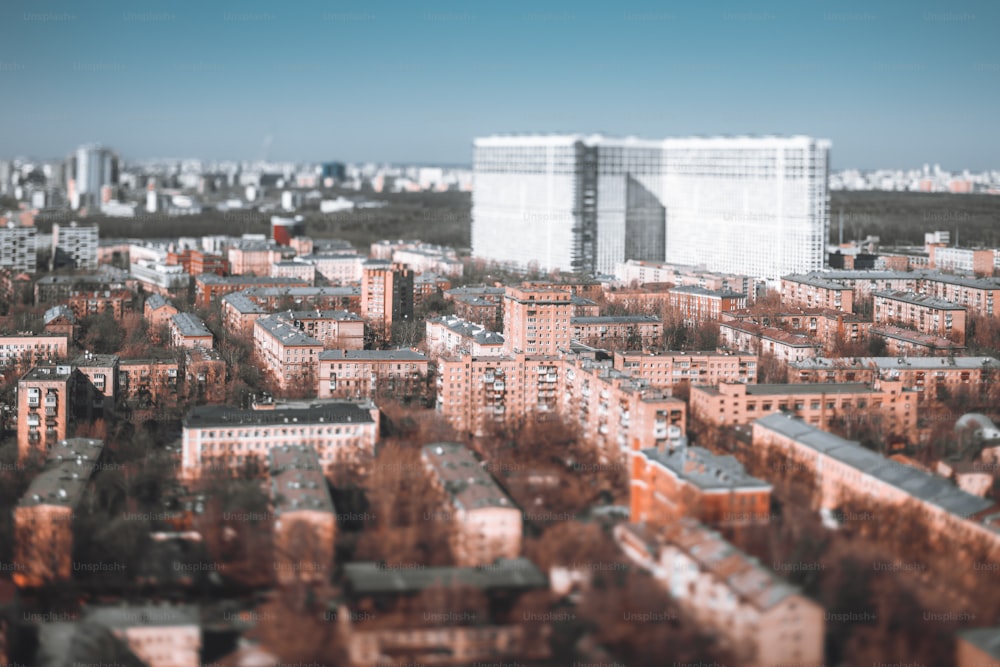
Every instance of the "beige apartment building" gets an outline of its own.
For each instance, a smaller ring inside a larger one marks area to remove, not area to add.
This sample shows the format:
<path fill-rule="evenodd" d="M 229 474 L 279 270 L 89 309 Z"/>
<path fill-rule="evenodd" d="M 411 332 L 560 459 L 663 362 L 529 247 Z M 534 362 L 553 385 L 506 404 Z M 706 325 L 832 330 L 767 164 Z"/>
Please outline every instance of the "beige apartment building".
<path fill-rule="evenodd" d="M 17 390 L 17 438 L 19 459 L 24 459 L 33 451 L 39 451 L 44 454 L 54 443 L 66 439 L 72 414 L 71 403 L 76 390 L 74 368 L 68 365 L 38 365 L 19 379 Z"/>
<path fill-rule="evenodd" d="M 571 339 L 590 346 L 603 347 L 621 347 L 632 349 L 658 345 L 663 338 L 663 323 L 659 317 L 651 315 L 625 315 L 621 316 L 606 316 L 574 317 L 570 318 Z"/>
<path fill-rule="evenodd" d="M 784 307 L 795 306 L 806 308 L 823 308 L 853 312 L 854 294 L 851 288 L 833 280 L 825 278 L 820 274 L 787 275 L 781 278 L 781 302 Z"/>
<path fill-rule="evenodd" d="M 768 327 L 748 322 L 727 321 L 719 323 L 719 344 L 730 349 L 757 355 L 771 355 L 783 362 L 789 363 L 815 357 L 822 348 L 822 342 L 813 336 L 803 333 L 793 333 L 774 327 Z"/>
<path fill-rule="evenodd" d="M 645 381 L 655 388 L 666 389 L 685 382 L 694 385 L 716 386 L 722 382 L 755 384 L 757 377 L 758 355 L 724 351 L 668 351 L 657 352 L 631 351 L 614 353 L 613 368 Z"/>
<path fill-rule="evenodd" d="M 255 320 L 253 335 L 254 355 L 264 371 L 275 381 L 280 388 L 286 389 L 300 382 L 310 387 L 315 381 L 320 353 L 325 348 L 320 341 L 304 333 L 292 323 L 277 315 L 269 315 Z"/>
<path fill-rule="evenodd" d="M 361 291 L 361 316 L 371 325 L 381 329 L 387 340 L 391 339 L 392 328 L 395 323 L 413 320 L 413 300 L 414 272 L 407 265 L 374 260 L 369 260 L 362 266 Z"/>
<path fill-rule="evenodd" d="M 450 525 L 449 542 L 457 566 L 480 566 L 491 565 L 499 559 L 512 559 L 520 556 L 522 532 L 522 515 L 520 510 L 498 484 L 475 454 L 463 445 L 454 443 L 435 443 L 424 446 L 421 451 L 421 459 L 431 475 L 433 482 L 445 499 L 442 509 L 426 519 L 444 521 Z"/>
<path fill-rule="evenodd" d="M 560 347 L 568 347 L 572 336 L 571 319 L 574 315 L 571 292 L 567 289 L 526 284 L 520 287 L 507 287 L 503 298 L 503 330 L 508 352 L 532 355 L 555 355 Z"/>
<path fill-rule="evenodd" d="M 317 394 L 319 398 L 373 398 L 380 393 L 398 396 L 411 396 L 423 393 L 430 369 L 430 360 L 424 355 L 413 350 L 403 348 L 394 350 L 325 350 L 318 354 L 318 377 Z"/>
<path fill-rule="evenodd" d="M 874 294 L 874 322 L 879 325 L 890 324 L 913 329 L 920 332 L 950 339 L 959 344 L 965 344 L 966 328 L 966 309 L 950 301 L 909 292 L 895 291 L 897 292 L 877 291 Z"/>
<path fill-rule="evenodd" d="M 674 287 L 668 291 L 669 296 L 668 303 L 675 311 L 679 313 L 687 324 L 691 325 L 701 322 L 718 320 L 724 312 L 746 308 L 747 304 L 747 298 L 745 294 L 723 289 L 715 290 L 694 285 Z"/>
<path fill-rule="evenodd" d="M 12 368 L 16 370 L 28 369 L 37 364 L 53 363 L 65 359 L 68 353 L 69 338 L 65 335 L 16 335 L 12 336 L 0 336 L 0 368 Z"/>

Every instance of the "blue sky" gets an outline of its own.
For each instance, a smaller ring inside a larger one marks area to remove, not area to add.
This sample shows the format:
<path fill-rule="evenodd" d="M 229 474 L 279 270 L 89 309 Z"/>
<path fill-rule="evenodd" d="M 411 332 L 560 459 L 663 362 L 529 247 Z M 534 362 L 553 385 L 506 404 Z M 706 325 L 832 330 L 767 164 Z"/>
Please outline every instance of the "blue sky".
<path fill-rule="evenodd" d="M 104 142 L 130 158 L 159 156 L 257 159 L 268 136 L 272 159 L 468 163 L 472 137 L 510 132 L 599 132 L 655 138 L 696 134 L 808 134 L 833 140 L 833 167 L 907 167 L 937 162 L 946 168 L 1000 168 L 1000 38 L 1000 2 L 981 2 L 777 2 L 765 3 L 685 2 L 672 6 L 655 2 L 354 3 L 229 1 L 123 2 L 112 0 L 61 2 L 5 0 L 0 7 L 0 156 L 60 157 L 86 140 Z"/>

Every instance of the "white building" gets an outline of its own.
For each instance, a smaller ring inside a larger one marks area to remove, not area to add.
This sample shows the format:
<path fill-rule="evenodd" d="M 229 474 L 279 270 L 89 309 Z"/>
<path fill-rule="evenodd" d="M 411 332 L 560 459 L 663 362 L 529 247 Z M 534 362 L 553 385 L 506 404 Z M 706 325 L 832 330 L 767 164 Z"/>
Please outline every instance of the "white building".
<path fill-rule="evenodd" d="M 37 229 L 33 227 L 23 227 L 9 221 L 6 227 L 0 227 L 0 268 L 6 268 L 16 272 L 24 272 L 35 273 L 37 266 Z"/>
<path fill-rule="evenodd" d="M 55 223 L 52 228 L 53 263 L 57 266 L 65 263 L 77 269 L 83 269 L 96 270 L 98 265 L 98 255 L 99 227 L 95 225 L 82 226 L 73 221 L 68 226 Z"/>
<path fill-rule="evenodd" d="M 590 273 L 612 273 L 625 259 L 663 261 L 774 279 L 789 272 L 822 269 L 829 221 L 827 183 L 830 142 L 806 137 L 728 137 L 671 139 L 655 141 L 576 135 L 493 136 L 474 140 L 473 255 L 507 264 Z"/>

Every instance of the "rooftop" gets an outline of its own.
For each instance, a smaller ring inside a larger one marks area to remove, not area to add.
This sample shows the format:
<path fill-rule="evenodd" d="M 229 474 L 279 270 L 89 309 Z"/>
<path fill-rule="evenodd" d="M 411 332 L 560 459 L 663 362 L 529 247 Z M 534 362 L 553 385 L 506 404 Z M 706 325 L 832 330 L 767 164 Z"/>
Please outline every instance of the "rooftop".
<path fill-rule="evenodd" d="M 72 507 L 80 500 L 95 466 L 102 453 L 104 444 L 101 440 L 75 438 L 60 441 L 50 448 L 41 472 L 33 479 L 18 504 L 19 508 L 41 505 L 54 505 Z"/>
<path fill-rule="evenodd" d="M 576 324 L 583 325 L 592 324 L 596 325 L 605 324 L 640 323 L 661 323 L 662 321 L 659 317 L 651 315 L 618 315 L 616 316 L 590 316 L 574 317 L 570 318 L 571 325 Z"/>
<path fill-rule="evenodd" d="M 794 347 L 815 347 L 819 344 L 814 338 L 805 334 L 788 332 L 782 329 L 760 325 L 749 322 L 733 320 L 720 322 L 720 328 L 728 328 Z"/>
<path fill-rule="evenodd" d="M 668 469 L 676 476 L 706 491 L 730 491 L 750 489 L 762 490 L 771 488 L 770 484 L 747 473 L 742 465 L 732 456 L 717 456 L 708 450 L 700 447 L 680 447 L 667 451 L 662 451 L 657 448 L 646 449 L 641 452 L 647 459 Z"/>
<path fill-rule="evenodd" d="M 979 628 L 971 628 L 959 631 L 958 636 L 965 642 L 974 646 L 990 657 L 1000 659 L 1000 627 L 981 627 Z"/>
<path fill-rule="evenodd" d="M 300 310 L 294 311 L 290 310 L 277 314 L 285 319 L 304 320 L 316 320 L 321 319 L 325 320 L 350 321 L 360 321 L 361 317 L 357 314 L 344 310 L 322 310 L 317 309 L 313 310 Z"/>
<path fill-rule="evenodd" d="M 667 291 L 671 293 L 680 293 L 701 295 L 716 298 L 746 298 L 745 294 L 740 293 L 727 289 L 714 290 L 699 286 L 691 285 L 685 285 L 672 288 Z"/>
<path fill-rule="evenodd" d="M 840 368 L 862 368 L 895 369 L 934 370 L 947 368 L 974 369 L 991 368 L 1000 369 L 1000 360 L 987 356 L 964 356 L 942 357 L 909 356 L 885 357 L 812 358 L 790 363 L 790 367 L 799 370 L 834 370 Z"/>
<path fill-rule="evenodd" d="M 303 332 L 281 315 L 270 315 L 256 319 L 254 326 L 262 329 L 274 338 L 278 339 L 284 346 L 319 347 L 323 347 L 323 343 Z"/>
<path fill-rule="evenodd" d="M 295 407 L 257 410 L 236 408 L 227 406 L 199 406 L 192 408 L 184 418 L 183 423 L 185 428 L 198 428 L 255 425 L 340 423 L 374 423 L 371 413 L 357 404 L 346 402 L 317 402 L 305 407 Z"/>
<path fill-rule="evenodd" d="M 110 354 L 96 354 L 88 352 L 79 356 L 72 361 L 73 366 L 86 368 L 91 367 L 98 368 L 102 367 L 107 368 L 117 366 L 119 359 L 118 355 Z"/>
<path fill-rule="evenodd" d="M 68 380 L 71 376 L 73 372 L 73 367 L 67 364 L 65 365 L 51 365 L 37 366 L 29 371 L 21 377 L 21 381 L 55 381 Z"/>
<path fill-rule="evenodd" d="M 501 334 L 487 330 L 482 325 L 476 324 L 457 316 L 445 316 L 443 317 L 427 319 L 427 323 L 439 324 L 453 332 L 463 337 L 472 339 L 479 344 L 484 345 L 493 345 L 502 346 L 504 343 L 504 338 Z"/>
<path fill-rule="evenodd" d="M 782 281 L 786 281 L 839 291 L 849 290 L 850 288 L 828 277 L 824 274 L 811 273 L 809 274 L 793 274 L 782 277 Z"/>
<path fill-rule="evenodd" d="M 887 459 L 853 441 L 844 439 L 810 425 L 799 419 L 783 413 L 775 413 L 754 421 L 754 429 L 763 428 L 782 435 L 856 469 L 863 473 L 902 490 L 920 500 L 937 506 L 944 510 L 962 518 L 967 518 L 993 506 L 993 502 L 962 491 L 945 479 Z"/>
<path fill-rule="evenodd" d="M 418 593 L 432 586 L 462 585 L 485 591 L 499 590 L 503 591 L 543 589 L 548 587 L 548 579 L 528 558 L 502 559 L 491 565 L 482 567 L 420 567 L 399 569 L 384 567 L 377 563 L 354 562 L 344 564 L 344 581 L 347 589 L 354 595 L 403 594 Z"/>
<path fill-rule="evenodd" d="M 195 276 L 195 281 L 208 285 L 256 285 L 279 286 L 308 286 L 307 282 L 297 278 L 283 277 L 254 276 L 250 275 L 228 276 L 223 277 L 213 273 L 206 273 Z"/>
<path fill-rule="evenodd" d="M 77 319 L 68 305 L 62 304 L 51 307 L 45 311 L 43 321 L 46 326 L 55 320 L 63 317 L 71 323 L 76 323 Z"/>
<path fill-rule="evenodd" d="M 881 325 L 872 329 L 873 334 L 883 336 L 934 349 L 964 349 L 965 346 L 957 344 L 947 338 L 894 326 L 888 325 Z"/>
<path fill-rule="evenodd" d="M 183 337 L 213 337 L 212 332 L 207 328 L 202 320 L 194 314 L 185 312 L 181 312 L 172 316 L 171 320 L 173 324 Z"/>
<path fill-rule="evenodd" d="M 197 605 L 170 605 L 147 604 L 143 605 L 97 606 L 84 608 L 83 613 L 84 620 L 94 622 L 111 629 L 158 626 L 200 626 L 200 613 Z"/>
<path fill-rule="evenodd" d="M 878 298 L 889 299 L 940 310 L 965 310 L 965 307 L 944 299 L 923 295 L 910 291 L 877 291 L 872 294 Z"/>
<path fill-rule="evenodd" d="M 339 349 L 322 351 L 319 355 L 319 360 L 372 361 L 412 361 L 425 362 L 430 361 L 426 356 L 412 349 L 402 348 L 391 350 L 345 350 Z"/>
<path fill-rule="evenodd" d="M 223 302 L 229 305 L 242 314 L 266 314 L 268 311 L 254 301 L 248 296 L 247 291 L 229 293 L 223 297 Z"/>
<path fill-rule="evenodd" d="M 467 511 L 489 507 L 519 509 L 499 486 L 491 474 L 483 468 L 483 464 L 473 452 L 463 445 L 455 443 L 434 443 L 422 447 L 422 458 L 437 477 L 441 485 L 450 496 L 454 505 L 459 509 Z"/>
<path fill-rule="evenodd" d="M 145 307 L 151 310 L 155 310 L 167 306 L 174 307 L 172 303 L 160 294 L 154 294 L 146 298 Z"/>
<path fill-rule="evenodd" d="M 277 515 L 298 511 L 309 511 L 335 513 L 334 506 L 317 452 L 313 447 L 304 445 L 287 445 L 280 447 L 272 448 L 269 453 L 271 489 L 272 501 Z"/>

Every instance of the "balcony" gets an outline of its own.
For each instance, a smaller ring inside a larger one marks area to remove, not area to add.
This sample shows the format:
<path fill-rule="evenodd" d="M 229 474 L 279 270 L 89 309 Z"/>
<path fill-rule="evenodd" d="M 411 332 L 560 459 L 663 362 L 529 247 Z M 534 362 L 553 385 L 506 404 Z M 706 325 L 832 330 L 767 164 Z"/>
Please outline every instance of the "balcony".
<path fill-rule="evenodd" d="M 46 407 L 44 412 L 46 417 L 56 417 L 57 415 L 57 408 L 53 407 Z"/>
<path fill-rule="evenodd" d="M 58 404 L 58 398 L 54 395 L 48 395 L 45 399 L 45 407 L 48 408 L 50 407 L 55 408 Z"/>
<path fill-rule="evenodd" d="M 505 387 L 505 383 L 498 381 L 497 381 L 493 383 L 493 387 L 494 391 L 504 391 Z"/>

